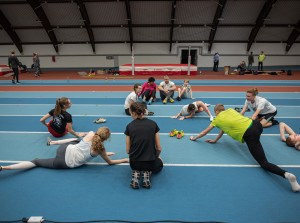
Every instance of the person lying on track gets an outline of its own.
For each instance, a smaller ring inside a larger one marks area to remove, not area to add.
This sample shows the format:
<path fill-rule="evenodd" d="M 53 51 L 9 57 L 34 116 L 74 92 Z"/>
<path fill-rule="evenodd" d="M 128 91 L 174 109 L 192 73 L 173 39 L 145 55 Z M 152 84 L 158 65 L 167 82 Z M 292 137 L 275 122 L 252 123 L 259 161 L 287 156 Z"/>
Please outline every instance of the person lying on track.
<path fill-rule="evenodd" d="M 106 152 L 104 145 L 104 141 L 110 138 L 111 134 L 109 128 L 105 127 L 100 127 L 95 134 L 95 132 L 91 131 L 81 140 L 77 138 L 67 139 L 64 140 L 52 141 L 48 137 L 47 145 L 60 145 L 56 152 L 56 157 L 47 159 L 36 159 L 32 161 L 27 161 L 12 165 L 6 166 L 1 166 L 0 171 L 7 170 L 28 169 L 36 167 L 41 167 L 53 169 L 70 169 L 78 167 L 83 165 L 99 155 L 109 164 L 112 165 L 127 162 L 130 160 L 127 158 L 116 160 L 112 160 L 108 157 L 116 153 L 110 152 Z"/>
<path fill-rule="evenodd" d="M 298 150 L 300 150 L 300 135 L 295 133 L 292 129 L 291 127 L 286 124 L 282 122 L 280 124 L 280 135 L 283 142 L 286 142 L 287 145 L 291 147 L 295 147 Z M 285 135 L 285 132 L 287 132 L 289 136 L 286 139 Z"/>

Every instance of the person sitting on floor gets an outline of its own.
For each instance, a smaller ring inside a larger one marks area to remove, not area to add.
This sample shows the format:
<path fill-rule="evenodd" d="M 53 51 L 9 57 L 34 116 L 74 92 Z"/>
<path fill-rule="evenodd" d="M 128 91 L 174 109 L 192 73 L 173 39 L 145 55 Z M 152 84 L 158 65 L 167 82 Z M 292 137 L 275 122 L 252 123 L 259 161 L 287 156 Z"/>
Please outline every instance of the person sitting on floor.
<path fill-rule="evenodd" d="M 168 99 L 171 103 L 174 103 L 173 96 L 174 96 L 174 92 L 176 89 L 176 85 L 171 81 L 170 80 L 169 76 L 165 75 L 164 77 L 164 81 L 162 81 L 158 87 L 158 88 L 160 91 L 160 96 L 163 101 L 164 104 L 166 104 Z"/>
<path fill-rule="evenodd" d="M 148 82 L 144 83 L 142 86 L 141 92 L 139 93 L 138 97 L 142 96 L 143 103 L 144 102 L 150 104 L 155 101 L 156 93 L 156 89 L 155 78 L 153 77 L 149 77 L 148 80 Z"/>
<path fill-rule="evenodd" d="M 186 79 L 185 78 L 184 83 L 182 86 L 178 87 L 178 97 L 176 99 L 179 101 L 181 101 L 182 98 L 188 98 L 189 92 L 190 94 L 191 99 L 196 99 L 192 97 L 192 89 L 188 79 Z"/>
<path fill-rule="evenodd" d="M 242 61 L 240 65 L 239 64 L 237 68 L 239 71 L 239 75 L 244 75 L 247 69 L 247 67 L 245 61 Z"/>

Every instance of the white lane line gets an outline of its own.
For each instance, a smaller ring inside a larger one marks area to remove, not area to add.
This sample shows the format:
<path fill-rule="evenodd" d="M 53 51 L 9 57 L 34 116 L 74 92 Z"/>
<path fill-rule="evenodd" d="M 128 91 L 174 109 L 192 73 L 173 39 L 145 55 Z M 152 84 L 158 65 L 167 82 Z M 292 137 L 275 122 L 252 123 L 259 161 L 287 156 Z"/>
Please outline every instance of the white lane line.
<path fill-rule="evenodd" d="M 99 96 L 95 97 L 87 97 L 90 95 L 88 95 L 85 97 L 70 97 L 70 99 L 74 98 L 83 99 L 87 98 L 102 99 L 124 99 L 124 101 L 127 96 L 127 94 L 124 94 L 124 97 L 115 97 L 109 96 L 111 97 L 106 96 L 102 97 Z M 55 104 L 56 97 L 0 97 L 1 98 L 21 99 L 53 99 Z M 227 98 L 232 99 L 236 98 L 237 99 L 247 99 L 244 97 L 212 97 L 206 96 L 204 97 L 196 97 L 196 99 L 204 99 L 208 98 L 221 99 Z M 283 99 L 287 100 L 300 99 L 300 98 L 291 98 L 273 97 L 268 97 L 268 99 Z M 281 94 L 286 92 L 275 92 L 273 93 L 277 93 Z M 299 92 L 292 92 L 290 93 L 296 94 Z M 219 92 L 222 93 L 227 93 L 225 92 Z M 267 93 L 272 93 L 270 92 L 264 92 Z M 22 93 L 24 93 L 23 91 Z M 52 91 L 51 93 L 53 93 Z M 95 93 L 94 91 L 93 93 Z"/>
<path fill-rule="evenodd" d="M 101 115 L 97 114 L 89 115 L 85 114 L 83 115 L 71 115 L 74 117 L 100 117 L 98 116 L 105 117 L 122 117 L 131 118 L 131 116 L 123 115 Z M 0 117 L 42 117 L 45 115 L 0 115 Z M 151 117 L 156 118 L 170 118 L 173 116 L 146 116 L 149 118 Z M 296 119 L 300 118 L 300 117 L 286 117 L 276 116 L 277 120 L 279 118 L 284 118 L 289 119 L 287 118 Z M 207 116 L 193 116 L 193 118 L 210 118 Z"/>
<path fill-rule="evenodd" d="M 0 131 L 0 134 L 15 134 L 13 133 L 22 134 L 49 134 L 49 132 L 34 132 L 18 131 Z M 280 134 L 262 134 L 260 135 L 267 136 L 280 136 Z M 118 133 L 110 133 L 113 135 L 124 135 L 124 133 L 122 132 Z M 186 135 L 192 135 L 199 134 L 198 132 L 196 133 L 183 133 Z M 215 134 L 206 134 L 209 136 L 216 136 L 219 134 L 217 133 Z M 169 133 L 161 133 L 161 132 L 158 134 L 163 135 L 169 135 Z M 228 134 L 223 134 L 226 135 Z M 79 130 L 78 132 L 80 132 Z"/>
<path fill-rule="evenodd" d="M 86 106 L 103 107 L 107 107 L 116 106 L 124 107 L 124 105 L 122 104 L 104 104 L 98 103 L 100 104 L 94 103 L 96 104 L 72 104 L 72 107 L 83 106 L 88 107 Z M 0 104 L 0 106 L 54 106 L 54 104 L 25 104 L 19 103 L 21 104 Z M 273 103 L 275 106 L 284 107 L 300 107 L 300 106 L 288 105 L 277 105 Z M 175 107 L 182 107 L 187 104 L 176 105 L 172 104 L 169 104 L 168 107 L 170 106 Z M 231 104 L 229 105 L 224 105 L 225 107 L 230 106 L 238 106 L 242 107 L 245 105 L 243 104 L 234 105 L 236 104 Z M 166 105 L 153 105 L 153 104 L 149 107 L 166 107 Z M 213 107 L 216 105 L 212 104 L 211 105 L 207 107 Z"/>
<path fill-rule="evenodd" d="M 253 167 L 257 168 L 261 166 L 257 165 L 253 165 L 239 164 L 172 164 L 164 163 L 164 166 L 169 166 L 188 167 L 250 167 L 254 168 Z M 0 160 L 0 163 L 18 163 L 29 162 L 27 161 L 14 161 Z M 280 167 L 287 167 L 300 168 L 300 165 L 277 165 Z M 109 165 L 106 163 L 101 163 L 89 162 L 85 165 Z M 130 164 L 126 163 L 120 163 L 122 164 L 117 164 L 123 166 L 127 166 Z"/>

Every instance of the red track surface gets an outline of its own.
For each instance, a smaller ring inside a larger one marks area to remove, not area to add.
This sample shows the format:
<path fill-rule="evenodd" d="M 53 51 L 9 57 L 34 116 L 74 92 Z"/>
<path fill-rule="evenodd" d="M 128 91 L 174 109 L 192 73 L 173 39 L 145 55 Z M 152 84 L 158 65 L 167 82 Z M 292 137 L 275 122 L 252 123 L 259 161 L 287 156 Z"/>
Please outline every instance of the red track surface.
<path fill-rule="evenodd" d="M 0 88 L 0 91 L 38 91 L 36 92 L 45 91 L 132 91 L 132 86 L 75 86 L 27 86 L 15 85 L 13 86 L 4 86 Z M 248 90 L 257 87 L 255 86 L 193 86 L 193 91 L 204 92 L 244 92 Z M 300 87 L 274 86 L 259 86 L 258 88 L 260 92 L 300 92 Z"/>
<path fill-rule="evenodd" d="M 145 82 L 149 76 L 116 76 L 103 74 L 90 77 L 86 76 L 80 76 L 77 71 L 44 71 L 40 78 L 35 78 L 33 73 L 24 73 L 19 76 L 20 81 L 25 80 L 80 80 L 105 79 L 112 80 L 114 77 L 116 80 L 131 79 L 141 80 L 140 83 Z M 184 79 L 211 80 L 300 80 L 300 71 L 294 71 L 292 76 L 289 76 L 285 73 L 276 76 L 270 75 L 224 75 L 224 71 L 215 72 L 211 71 L 202 71 L 202 73 L 194 76 L 170 76 L 171 79 Z M 79 86 L 32 86 L 12 85 L 10 86 L 4 86 L 0 87 L 0 91 L 132 91 L 132 86 Z M 222 92 L 244 92 L 249 89 L 256 87 L 257 86 L 193 86 L 193 91 L 198 91 L 209 92 L 213 91 Z M 259 92 L 300 92 L 300 87 L 288 86 L 259 86 Z M 11 77 L 6 77 L 0 76 L 0 80 L 11 80 Z M 155 76 L 156 79 L 163 79 L 163 76 Z"/>

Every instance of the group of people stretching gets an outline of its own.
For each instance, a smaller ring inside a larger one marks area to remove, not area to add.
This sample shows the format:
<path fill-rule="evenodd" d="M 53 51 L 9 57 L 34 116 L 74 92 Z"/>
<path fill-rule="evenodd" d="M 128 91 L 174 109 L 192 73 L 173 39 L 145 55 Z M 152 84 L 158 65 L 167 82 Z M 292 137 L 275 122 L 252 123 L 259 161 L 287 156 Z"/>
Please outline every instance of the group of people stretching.
<path fill-rule="evenodd" d="M 125 101 L 125 113 L 130 115 L 133 120 L 127 125 L 124 133 L 126 136 L 126 151 L 130 157 L 113 161 L 108 157 L 116 153 L 111 152 L 106 152 L 104 145 L 104 141 L 110 138 L 111 133 L 108 127 L 101 127 L 95 132 L 91 131 L 87 134 L 83 133 L 76 133 L 72 128 L 72 116 L 66 110 L 70 108 L 72 104 L 70 99 L 64 97 L 57 99 L 55 109 L 53 109 L 40 120 L 54 137 L 60 137 L 69 132 L 79 138 L 75 138 L 53 141 L 48 136 L 47 145 L 61 145 L 57 150 L 55 158 L 45 159 L 38 159 L 28 162 L 24 162 L 12 165 L 0 167 L 0 171 L 6 170 L 23 169 L 32 168 L 38 166 L 48 168 L 75 168 L 87 163 L 93 158 L 99 155 L 110 165 L 128 162 L 133 172 L 130 186 L 135 189 L 140 188 L 140 175 L 142 175 L 142 186 L 149 189 L 151 185 L 150 175 L 161 171 L 163 167 L 163 162 L 160 156 L 162 148 L 160 143 L 159 128 L 156 122 L 145 117 L 147 113 L 146 102 L 137 102 L 139 95 L 144 99 L 142 91 L 143 87 L 139 84 L 135 84 L 133 92 L 129 94 Z M 260 141 L 260 137 L 264 127 L 268 127 L 279 123 L 273 118 L 277 113 L 276 107 L 264 98 L 257 96 L 259 90 L 255 89 L 247 90 L 245 104 L 240 114 L 235 110 L 230 108 L 226 110 L 223 104 L 218 104 L 214 107 L 215 117 L 207 128 L 196 136 L 191 136 L 189 140 L 194 141 L 206 135 L 216 126 L 221 131 L 214 140 L 208 138 L 205 142 L 212 143 L 216 143 L 222 136 L 225 133 L 234 139 L 242 143 L 246 143 L 251 154 L 261 167 L 270 172 L 283 177 L 288 180 L 294 192 L 300 191 L 300 187 L 294 175 L 269 162 L 266 157 Z M 282 141 L 285 141 L 288 146 L 293 146 L 300 151 L 300 135 L 296 134 L 289 126 L 284 123 L 280 123 L 280 133 Z M 191 104 L 185 109 L 188 113 L 181 112 L 172 118 L 183 115 L 184 119 L 187 117 L 191 118 L 196 112 L 201 112 L 200 106 L 204 111 L 203 105 L 196 102 Z M 255 112 L 250 118 L 243 116 L 248 107 L 252 108 Z M 49 123 L 46 123 L 46 119 L 53 117 Z M 284 133 L 289 133 L 287 139 Z M 167 98 L 169 93 L 165 92 Z M 195 107 L 189 109 L 190 105 Z M 152 100 L 155 98 L 154 94 Z"/>

